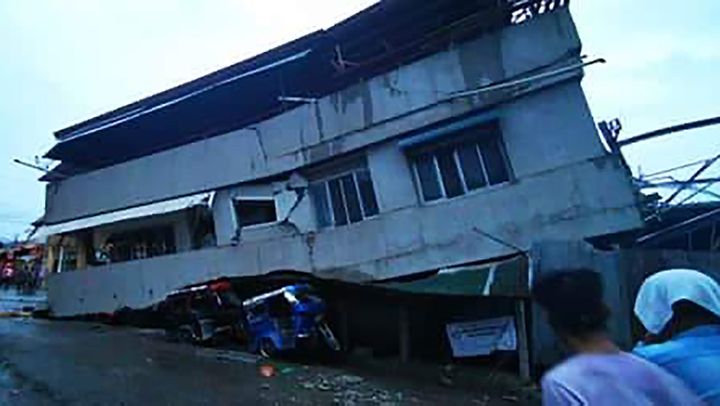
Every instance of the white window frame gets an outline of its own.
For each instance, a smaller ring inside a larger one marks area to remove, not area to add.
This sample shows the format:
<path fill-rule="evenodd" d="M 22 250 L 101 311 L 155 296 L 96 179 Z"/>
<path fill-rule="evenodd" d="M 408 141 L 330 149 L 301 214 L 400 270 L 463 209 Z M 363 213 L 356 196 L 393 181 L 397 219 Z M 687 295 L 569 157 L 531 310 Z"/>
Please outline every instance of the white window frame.
<path fill-rule="evenodd" d="M 438 202 L 457 198 L 481 191 L 490 189 L 510 183 L 512 179 L 512 173 L 505 149 L 502 143 L 502 135 L 498 134 L 495 141 L 499 144 L 500 154 L 509 180 L 495 184 L 490 184 L 490 180 L 485 159 L 482 154 L 480 145 L 480 141 L 471 138 L 464 142 L 459 142 L 455 144 L 451 144 L 453 161 L 458 172 L 463 190 L 463 194 L 448 198 L 447 193 L 443 180 L 442 172 L 439 167 L 438 156 L 440 145 L 434 145 L 426 149 L 425 154 L 431 155 L 441 193 L 441 197 L 433 200 L 426 200 L 424 195 L 422 183 L 418 169 L 417 158 L 420 154 L 413 154 L 410 159 L 414 177 L 420 200 L 423 204 L 430 204 Z M 459 157 L 459 147 L 463 146 L 472 143 L 479 160 L 482 172 L 487 184 L 486 186 L 475 189 L 469 189 L 462 167 Z"/>
<path fill-rule="evenodd" d="M 329 225 L 322 227 L 324 229 L 328 228 L 343 227 L 377 217 L 379 214 L 379 207 L 377 214 L 372 215 L 368 215 L 364 206 L 361 192 L 359 186 L 357 175 L 358 171 L 366 171 L 370 174 L 370 170 L 365 166 L 358 166 L 357 168 L 349 169 L 313 180 L 310 184 L 322 184 L 326 196 L 326 200 L 328 204 L 328 212 Z M 345 186 L 340 179 L 348 175 L 352 176 L 356 194 L 357 194 L 362 218 L 360 221 L 353 223 L 350 219 L 350 215 L 347 203 L 347 196 L 345 190 Z M 339 181 L 344 209 L 347 221 L 346 224 L 336 225 L 335 212 L 332 201 L 329 182 L 335 180 Z M 377 206 L 377 193 L 373 184 L 373 193 Z M 314 210 L 317 210 L 317 206 L 314 206 Z M 372 182 L 372 173 L 370 177 Z"/>

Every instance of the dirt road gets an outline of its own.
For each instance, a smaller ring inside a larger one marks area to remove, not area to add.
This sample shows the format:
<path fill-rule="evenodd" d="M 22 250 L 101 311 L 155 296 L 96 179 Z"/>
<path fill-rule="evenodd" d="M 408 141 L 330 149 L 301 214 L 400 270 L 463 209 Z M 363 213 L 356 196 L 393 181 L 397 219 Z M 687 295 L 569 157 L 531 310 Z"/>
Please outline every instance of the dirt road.
<path fill-rule="evenodd" d="M 240 404 L 293 405 L 339 404 L 352 405 L 375 404 L 424 404 L 515 405 L 524 403 L 513 396 L 487 398 L 481 392 L 447 388 L 400 377 L 364 375 L 357 371 L 350 373 L 342 369 L 289 363 L 275 363 L 276 376 L 269 378 L 261 377 L 255 357 L 246 353 L 201 348 L 166 342 L 157 331 L 108 326 L 88 323 L 5 318 L 0 320 L 0 404 L 27 405 L 214 405 Z"/>

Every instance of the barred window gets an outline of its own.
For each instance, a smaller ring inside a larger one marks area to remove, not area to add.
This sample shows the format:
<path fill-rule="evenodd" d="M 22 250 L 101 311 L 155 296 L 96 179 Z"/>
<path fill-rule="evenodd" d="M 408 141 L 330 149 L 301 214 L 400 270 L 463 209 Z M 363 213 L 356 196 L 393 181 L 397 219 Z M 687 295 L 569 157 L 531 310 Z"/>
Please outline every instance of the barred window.
<path fill-rule="evenodd" d="M 451 198 L 462 195 L 474 190 L 510 181 L 510 167 L 502 143 L 499 128 L 496 123 L 468 130 L 464 130 L 462 134 L 451 136 L 455 141 L 443 142 L 418 148 L 410 152 L 410 157 L 418 186 L 423 201 L 429 202 L 445 198 Z"/>

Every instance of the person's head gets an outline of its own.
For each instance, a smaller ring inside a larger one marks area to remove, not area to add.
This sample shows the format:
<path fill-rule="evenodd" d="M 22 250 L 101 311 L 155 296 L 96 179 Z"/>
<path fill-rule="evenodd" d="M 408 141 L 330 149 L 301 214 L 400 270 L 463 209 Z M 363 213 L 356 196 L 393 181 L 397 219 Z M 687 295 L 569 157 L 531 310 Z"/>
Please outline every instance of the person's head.
<path fill-rule="evenodd" d="M 609 311 L 603 302 L 603 289 L 601 277 L 598 273 L 588 269 L 571 269 L 560 272 L 556 272 L 539 278 L 534 284 L 532 291 L 533 299 L 546 311 L 548 322 L 562 340 L 574 351 L 582 351 L 588 343 L 596 341 L 599 337 L 606 338 L 606 324 L 609 317 Z"/>
<path fill-rule="evenodd" d="M 668 339 L 679 333 L 697 326 L 720 323 L 720 285 L 710 277 L 698 271 L 686 269 L 674 269 L 659 272 L 647 278 L 640 287 L 635 303 L 634 312 L 649 334 L 653 335 L 661 339 Z"/>

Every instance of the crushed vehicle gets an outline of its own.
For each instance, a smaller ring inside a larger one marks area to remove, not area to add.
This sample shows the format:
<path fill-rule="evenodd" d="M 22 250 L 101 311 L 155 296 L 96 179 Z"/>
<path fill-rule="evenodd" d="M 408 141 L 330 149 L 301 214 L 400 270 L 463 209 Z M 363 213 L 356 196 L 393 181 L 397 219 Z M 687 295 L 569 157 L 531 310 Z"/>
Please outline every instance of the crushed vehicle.
<path fill-rule="evenodd" d="M 230 282 L 222 280 L 188 287 L 170 293 L 165 300 L 156 307 L 156 311 L 163 315 L 164 320 L 163 324 L 169 337 L 173 339 L 200 344 L 213 344 L 223 337 L 235 340 L 243 340 L 245 336 L 245 330 L 244 326 L 245 318 L 243 313 L 242 302 L 233 290 Z"/>
<path fill-rule="evenodd" d="M 162 302 L 155 306 L 155 311 L 163 315 L 163 324 L 167 334 L 171 339 L 205 345 L 215 344 L 225 339 L 238 343 L 248 343 L 250 351 L 269 357 L 296 349 L 305 349 L 314 350 L 324 347 L 338 352 L 341 346 L 325 320 L 326 305 L 323 299 L 316 295 L 309 284 L 294 284 L 242 300 L 238 296 L 230 282 L 225 280 L 221 280 L 184 288 L 173 292 Z"/>
<path fill-rule="evenodd" d="M 247 322 L 246 326 L 250 341 L 250 350 L 269 357 L 281 352 L 301 348 L 318 349 L 323 342 L 332 351 L 340 351 L 340 345 L 326 322 L 325 317 L 326 306 L 324 300 L 315 295 L 310 285 L 304 284 L 294 284 L 242 301 Z"/>

